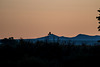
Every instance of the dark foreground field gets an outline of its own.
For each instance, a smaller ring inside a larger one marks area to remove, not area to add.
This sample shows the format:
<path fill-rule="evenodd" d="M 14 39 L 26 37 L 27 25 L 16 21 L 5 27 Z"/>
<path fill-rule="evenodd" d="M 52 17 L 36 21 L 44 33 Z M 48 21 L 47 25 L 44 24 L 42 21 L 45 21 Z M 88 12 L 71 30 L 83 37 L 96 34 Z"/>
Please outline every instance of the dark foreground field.
<path fill-rule="evenodd" d="M 56 43 L 39 42 L 39 41 L 35 43 L 25 42 L 25 41 L 21 39 L 20 42 L 18 42 L 14 40 L 2 40 L 3 44 L 0 47 L 0 67 L 8 66 L 13 67 L 25 67 L 23 66 L 30 67 L 75 67 L 73 66 L 82 67 L 88 67 L 92 66 L 96 67 L 100 66 L 100 47 L 99 45 L 89 46 L 84 44 L 82 45 L 75 45 L 70 43 L 67 45 Z"/>

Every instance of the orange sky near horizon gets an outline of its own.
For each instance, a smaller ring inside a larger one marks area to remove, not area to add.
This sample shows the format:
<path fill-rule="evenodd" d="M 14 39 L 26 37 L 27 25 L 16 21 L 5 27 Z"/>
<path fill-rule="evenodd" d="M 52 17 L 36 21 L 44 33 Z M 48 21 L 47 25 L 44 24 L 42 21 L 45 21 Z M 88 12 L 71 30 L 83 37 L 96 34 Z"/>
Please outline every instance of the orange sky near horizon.
<path fill-rule="evenodd" d="M 72 37 L 77 35 L 78 34 L 96 35 L 100 35 L 100 33 L 97 28 L 99 24 L 98 25 L 98 20 L 95 18 L 100 14 L 96 11 L 100 8 L 100 0 L 0 0 L 0 39 L 3 38 L 7 37 L 11 37 L 20 38 L 20 37 L 25 38 L 36 38 L 45 36 L 49 33 L 47 32 L 51 32 L 59 36 Z"/>

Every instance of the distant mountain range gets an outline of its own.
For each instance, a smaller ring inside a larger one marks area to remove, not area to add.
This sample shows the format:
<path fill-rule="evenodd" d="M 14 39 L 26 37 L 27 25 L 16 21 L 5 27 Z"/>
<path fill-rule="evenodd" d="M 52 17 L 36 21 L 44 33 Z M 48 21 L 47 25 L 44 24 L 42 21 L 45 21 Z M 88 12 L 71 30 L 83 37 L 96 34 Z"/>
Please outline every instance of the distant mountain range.
<path fill-rule="evenodd" d="M 50 35 L 46 36 L 34 39 L 26 39 L 24 40 L 32 42 L 41 41 L 54 42 L 64 43 L 68 43 L 69 41 L 77 45 L 80 45 L 84 43 L 88 45 L 92 45 L 98 43 L 97 41 L 100 40 L 100 36 L 96 35 L 97 36 L 92 36 L 84 34 L 78 34 L 78 35 L 74 37 L 70 37 L 58 36 L 54 34 L 48 34 Z"/>

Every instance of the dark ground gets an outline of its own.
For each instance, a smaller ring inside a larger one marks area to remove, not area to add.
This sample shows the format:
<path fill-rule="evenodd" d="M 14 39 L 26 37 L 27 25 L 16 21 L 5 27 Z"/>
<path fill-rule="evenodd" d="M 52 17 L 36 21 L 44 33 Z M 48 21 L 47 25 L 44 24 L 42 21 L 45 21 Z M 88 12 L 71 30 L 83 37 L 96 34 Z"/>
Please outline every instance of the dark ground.
<path fill-rule="evenodd" d="M 78 45 L 70 44 L 70 43 L 67 45 L 56 43 L 39 42 L 39 41 L 35 43 L 25 42 L 25 41 L 21 39 L 20 42 L 18 42 L 14 40 L 0 40 L 4 43 L 0 46 L 0 67 L 10 66 L 11 67 L 24 67 L 22 66 L 31 67 L 75 67 L 73 66 L 82 67 L 92 67 L 90 66 L 99 67 L 100 65 L 100 45 L 96 45 L 92 46 L 83 44 L 84 45 Z"/>

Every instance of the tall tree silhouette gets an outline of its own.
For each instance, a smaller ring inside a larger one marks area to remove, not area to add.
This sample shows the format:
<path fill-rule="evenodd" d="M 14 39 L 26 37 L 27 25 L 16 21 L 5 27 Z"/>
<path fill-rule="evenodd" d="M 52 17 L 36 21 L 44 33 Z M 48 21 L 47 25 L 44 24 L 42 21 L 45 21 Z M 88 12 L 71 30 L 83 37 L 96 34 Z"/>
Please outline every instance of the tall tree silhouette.
<path fill-rule="evenodd" d="M 98 23 L 100 24 L 100 15 L 99 13 L 99 16 L 96 17 L 99 22 Z M 100 31 L 100 25 L 98 27 L 98 31 Z M 100 13 L 100 7 L 99 10 L 96 10 Z"/>

